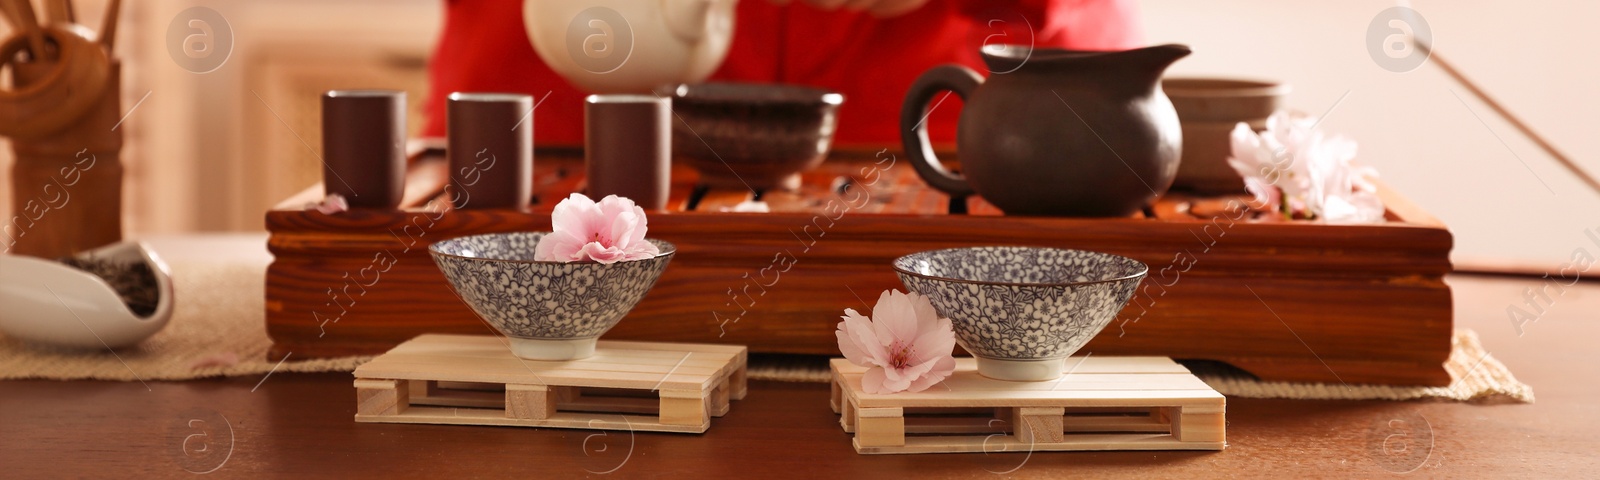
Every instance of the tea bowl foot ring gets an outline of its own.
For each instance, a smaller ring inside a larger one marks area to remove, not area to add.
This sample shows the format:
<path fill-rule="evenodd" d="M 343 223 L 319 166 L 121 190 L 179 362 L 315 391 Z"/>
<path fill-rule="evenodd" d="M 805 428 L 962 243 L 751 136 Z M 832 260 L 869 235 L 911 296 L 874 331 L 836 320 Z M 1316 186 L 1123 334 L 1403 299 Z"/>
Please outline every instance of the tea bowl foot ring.
<path fill-rule="evenodd" d="M 1051 359 L 1000 359 L 980 357 L 975 357 L 978 373 L 982 376 L 998 380 L 1015 381 L 1049 381 L 1059 379 L 1065 371 L 1066 357 Z"/>
<path fill-rule="evenodd" d="M 595 352 L 598 341 L 598 337 L 578 339 L 541 339 L 508 337 L 510 349 L 516 357 L 528 360 L 551 361 L 576 360 L 591 357 Z"/>

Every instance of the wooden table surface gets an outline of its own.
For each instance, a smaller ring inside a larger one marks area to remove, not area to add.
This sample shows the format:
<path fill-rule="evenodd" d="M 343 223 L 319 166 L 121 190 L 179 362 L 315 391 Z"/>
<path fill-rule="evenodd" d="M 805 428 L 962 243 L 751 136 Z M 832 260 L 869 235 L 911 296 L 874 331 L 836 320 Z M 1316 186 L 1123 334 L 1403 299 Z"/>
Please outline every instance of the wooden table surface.
<path fill-rule="evenodd" d="M 855 454 L 830 409 L 828 385 L 752 382 L 749 395 L 703 435 L 354 423 L 355 397 L 350 374 L 275 374 L 270 376 L 149 383 L 29 381 L 0 381 L 0 477 L 187 476 L 196 471 L 221 476 L 366 476 L 576 477 L 614 475 L 625 478 L 840 477 L 922 478 L 1057 477 L 1065 475 L 1147 477 L 1268 476 L 1282 478 L 1338 476 L 1375 477 L 1404 473 L 1434 477 L 1594 477 L 1600 474 L 1600 351 L 1591 343 L 1600 336 L 1600 283 L 1586 282 L 1567 288 L 1520 337 L 1506 315 L 1508 305 L 1524 306 L 1523 293 L 1538 281 L 1502 277 L 1454 276 L 1458 326 L 1478 330 L 1487 349 L 1536 390 L 1537 404 L 1484 406 L 1453 403 L 1228 399 L 1228 449 L 1220 452 L 1089 452 L 863 456 Z"/>

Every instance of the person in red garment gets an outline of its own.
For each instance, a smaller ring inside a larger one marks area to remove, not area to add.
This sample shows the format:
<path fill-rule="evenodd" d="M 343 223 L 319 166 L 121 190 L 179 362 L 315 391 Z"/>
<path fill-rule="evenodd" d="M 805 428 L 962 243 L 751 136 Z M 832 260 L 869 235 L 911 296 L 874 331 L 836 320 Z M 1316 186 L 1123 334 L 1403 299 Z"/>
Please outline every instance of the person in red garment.
<path fill-rule="evenodd" d="M 911 83 L 925 70 L 941 63 L 959 63 L 985 73 L 977 48 L 984 44 L 1013 43 L 1087 50 L 1119 50 L 1143 46 L 1134 0 L 802 0 L 744 0 L 738 3 L 733 41 L 728 56 L 710 80 L 800 84 L 830 89 L 844 95 L 835 142 L 842 145 L 893 145 L 899 143 L 898 120 L 900 104 Z M 547 67 L 533 50 L 524 28 L 522 0 L 448 0 L 445 23 L 431 66 L 431 91 L 425 135 L 444 136 L 446 97 L 451 92 L 523 92 L 545 100 L 538 107 L 534 141 L 541 145 L 580 145 L 582 140 L 584 94 Z M 957 108 L 936 108 L 928 120 L 933 141 L 953 141 Z"/>

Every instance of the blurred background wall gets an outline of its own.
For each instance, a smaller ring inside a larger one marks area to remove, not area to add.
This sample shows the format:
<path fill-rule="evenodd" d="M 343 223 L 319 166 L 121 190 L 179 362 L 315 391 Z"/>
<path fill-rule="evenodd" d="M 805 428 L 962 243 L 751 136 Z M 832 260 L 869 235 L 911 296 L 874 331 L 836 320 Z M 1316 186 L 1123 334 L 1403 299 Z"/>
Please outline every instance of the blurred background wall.
<path fill-rule="evenodd" d="M 320 179 L 319 92 L 335 88 L 394 88 L 409 91 L 415 129 L 425 92 L 427 59 L 440 24 L 442 0 L 147 0 L 126 2 L 118 47 L 124 59 L 128 183 L 125 200 L 130 234 L 261 230 L 263 211 Z M 1381 169 L 1383 180 L 1450 225 L 1456 234 L 1458 261 L 1511 263 L 1551 271 L 1581 247 L 1600 254 L 1583 232 L 1600 230 L 1600 199 L 1431 63 L 1405 74 L 1384 70 L 1367 54 L 1367 24 L 1392 1 L 1331 2 L 1246 0 L 1143 0 L 1143 11 L 1150 42 L 1191 44 L 1196 54 L 1176 64 L 1172 74 L 1237 76 L 1285 80 L 1293 85 L 1289 106 L 1314 115 L 1328 114 L 1322 128 L 1350 135 L 1361 143 L 1361 160 Z M 1591 172 L 1600 172 L 1600 138 L 1596 135 L 1600 69 L 1586 41 L 1600 36 L 1590 23 L 1600 16 L 1600 3 L 1547 0 L 1508 2 L 1431 0 L 1412 3 L 1431 27 L 1435 50 Z M 197 4 L 213 8 L 224 16 L 236 42 L 226 62 L 209 74 L 186 71 L 170 58 L 165 39 L 169 24 L 183 9 Z M 77 0 L 79 17 L 96 26 L 104 0 Z M 10 148 L 0 149 L 0 185 L 9 185 Z M 0 196 L 0 210 L 10 219 L 10 194 Z"/>
<path fill-rule="evenodd" d="M 1360 142 L 1360 159 L 1380 169 L 1383 180 L 1453 228 L 1458 262 L 1510 261 L 1552 271 L 1581 247 L 1600 257 L 1600 247 L 1585 237 L 1585 228 L 1600 234 L 1600 198 L 1435 66 L 1428 63 L 1409 73 L 1394 73 L 1380 67 L 1366 51 L 1367 27 L 1376 14 L 1396 3 L 1380 1 L 1333 2 L 1230 0 L 1144 0 L 1142 4 L 1151 43 L 1178 42 L 1191 45 L 1196 53 L 1175 65 L 1173 74 L 1243 75 L 1285 80 L 1293 84 L 1290 106 L 1317 116 L 1332 109 L 1320 128 L 1350 135 Z M 1431 27 L 1435 51 L 1594 175 L 1600 175 L 1600 139 L 1595 112 L 1600 111 L 1600 64 L 1587 47 L 1600 36 L 1593 24 L 1600 16 L 1600 3 L 1556 0 L 1501 2 L 1478 0 L 1431 0 L 1411 3 Z"/>

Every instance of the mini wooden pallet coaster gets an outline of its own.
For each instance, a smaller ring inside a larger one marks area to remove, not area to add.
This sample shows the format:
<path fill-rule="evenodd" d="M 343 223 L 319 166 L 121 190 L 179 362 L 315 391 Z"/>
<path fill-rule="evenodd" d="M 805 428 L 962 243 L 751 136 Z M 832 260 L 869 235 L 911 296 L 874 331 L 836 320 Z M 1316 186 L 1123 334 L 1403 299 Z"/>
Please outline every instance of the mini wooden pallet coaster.
<path fill-rule="evenodd" d="M 574 361 L 539 361 L 516 358 L 503 337 L 491 336 L 425 334 L 404 343 L 356 369 L 357 422 L 508 426 L 697 433 L 708 431 L 711 417 L 721 417 L 730 410 L 730 401 L 745 398 L 747 349 L 742 346 L 675 343 L 600 341 L 594 356 Z"/>
<path fill-rule="evenodd" d="M 854 433 L 853 447 L 859 454 L 970 453 L 1111 450 L 1222 450 L 1225 446 L 1225 398 L 1168 357 L 1090 357 L 1068 359 L 1067 374 L 1057 381 L 1014 382 L 989 379 L 978 374 L 973 358 L 958 358 L 955 372 L 941 384 L 918 393 L 867 394 L 860 383 L 866 369 L 843 359 L 832 359 L 833 388 L 831 402 L 845 432 Z"/>

